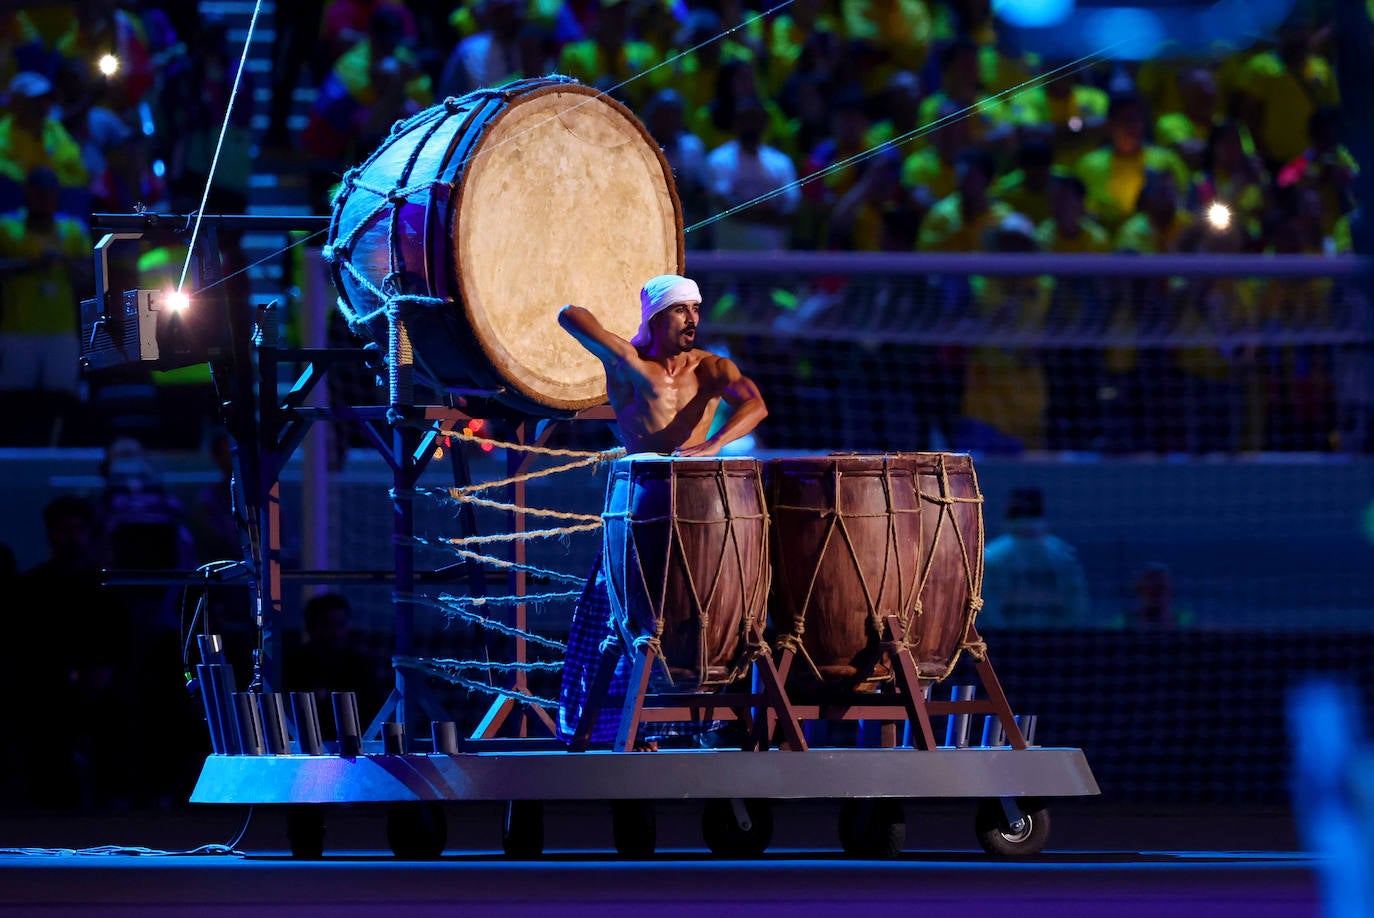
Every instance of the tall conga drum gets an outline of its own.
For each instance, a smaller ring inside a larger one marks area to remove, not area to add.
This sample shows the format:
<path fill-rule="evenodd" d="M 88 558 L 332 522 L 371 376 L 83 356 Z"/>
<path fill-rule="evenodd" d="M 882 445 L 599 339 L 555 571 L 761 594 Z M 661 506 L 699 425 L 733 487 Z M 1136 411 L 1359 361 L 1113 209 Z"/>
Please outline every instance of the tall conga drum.
<path fill-rule="evenodd" d="M 639 325 L 638 291 L 646 279 L 664 273 L 681 273 L 684 261 L 682 214 L 670 167 L 657 143 L 629 110 L 611 98 L 564 76 L 525 80 L 447 100 L 395 125 L 390 136 L 361 166 L 346 173 L 334 202 L 325 253 L 342 316 L 389 354 L 393 332 L 405 329 L 404 357 L 419 381 L 496 400 L 531 416 L 554 417 L 605 402 L 606 386 L 602 364 L 556 323 L 558 308 L 569 302 L 591 308 L 608 329 L 628 339 Z"/>
<path fill-rule="evenodd" d="M 982 643 L 973 624 L 981 599 L 985 537 L 982 509 L 983 501 L 972 459 L 968 454 L 936 452 L 899 453 L 893 460 L 910 470 L 920 504 L 921 531 L 918 615 L 906 634 L 921 679 L 941 680 L 950 674 L 963 650 L 972 649 L 981 652 Z"/>
<path fill-rule="evenodd" d="M 789 680 L 804 684 L 818 676 L 822 687 L 867 688 L 891 679 L 891 667 L 881 648 L 883 618 L 893 614 L 905 625 L 909 623 L 918 597 L 922 510 L 917 497 L 913 466 L 884 455 L 838 455 L 774 459 L 764 463 L 765 491 L 771 522 L 773 589 L 770 612 L 778 643 L 804 652 L 805 659 L 793 664 Z"/>
<path fill-rule="evenodd" d="M 748 458 L 668 457 L 637 453 L 612 463 L 604 512 L 603 551 L 613 617 L 627 644 L 656 637 L 675 690 L 710 691 L 734 682 L 749 670 L 749 631 L 764 620 L 769 585 L 768 526 L 758 461 Z"/>

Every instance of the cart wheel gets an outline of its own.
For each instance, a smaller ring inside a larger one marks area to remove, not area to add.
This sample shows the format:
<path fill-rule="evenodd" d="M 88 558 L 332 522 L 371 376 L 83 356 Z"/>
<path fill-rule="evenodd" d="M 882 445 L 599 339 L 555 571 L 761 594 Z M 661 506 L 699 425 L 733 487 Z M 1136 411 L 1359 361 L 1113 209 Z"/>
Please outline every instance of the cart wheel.
<path fill-rule="evenodd" d="M 396 857 L 412 860 L 429 860 L 441 857 L 447 841 L 447 829 L 445 813 L 438 803 L 428 802 L 409 802 L 392 804 L 387 810 L 386 833 L 389 847 Z"/>
<path fill-rule="evenodd" d="M 772 840 L 774 825 L 771 801 L 759 799 L 708 799 L 705 804 L 702 815 L 702 831 L 707 846 L 716 856 L 728 858 L 753 858 L 763 854 Z"/>
<path fill-rule="evenodd" d="M 843 852 L 852 857 L 883 859 L 898 857 L 904 849 L 906 837 L 906 825 L 904 813 L 899 803 L 893 800 L 879 799 L 848 799 L 842 806 L 839 819 L 839 835 Z"/>
<path fill-rule="evenodd" d="M 653 801 L 645 800 L 616 800 L 611 802 L 612 828 L 616 850 L 622 857 L 640 859 L 652 857 L 656 849 L 656 815 Z"/>
<path fill-rule="evenodd" d="M 1001 799 L 987 799 L 980 802 L 975 819 L 975 829 L 980 845 L 988 854 L 998 857 L 1026 857 L 1041 853 L 1047 842 L 1051 826 L 1049 813 L 1041 801 L 1031 798 L 1016 800 L 1021 816 L 1013 823 L 1009 823 L 1007 813 Z"/>
<path fill-rule="evenodd" d="M 508 801 L 503 829 L 502 842 L 503 851 L 509 856 L 520 858 L 532 858 L 540 856 L 543 852 L 544 840 L 543 801 L 519 800 Z"/>
<path fill-rule="evenodd" d="M 307 859 L 319 859 L 323 854 L 325 828 L 324 807 L 313 804 L 288 806 L 286 820 L 286 833 L 291 855 L 296 858 Z"/>

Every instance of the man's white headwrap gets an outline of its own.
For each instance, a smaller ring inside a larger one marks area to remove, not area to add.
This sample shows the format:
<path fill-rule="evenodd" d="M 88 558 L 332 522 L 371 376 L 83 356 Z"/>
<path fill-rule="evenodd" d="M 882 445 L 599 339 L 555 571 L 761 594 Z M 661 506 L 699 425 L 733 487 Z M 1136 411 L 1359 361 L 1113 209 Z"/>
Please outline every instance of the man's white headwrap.
<path fill-rule="evenodd" d="M 636 347 L 646 347 L 650 342 L 651 337 L 649 329 L 650 320 L 661 311 L 677 304 L 687 302 L 701 302 L 700 289 L 695 281 L 676 274 L 665 274 L 650 279 L 643 287 L 640 294 L 642 315 L 641 324 L 638 331 L 630 342 Z"/>

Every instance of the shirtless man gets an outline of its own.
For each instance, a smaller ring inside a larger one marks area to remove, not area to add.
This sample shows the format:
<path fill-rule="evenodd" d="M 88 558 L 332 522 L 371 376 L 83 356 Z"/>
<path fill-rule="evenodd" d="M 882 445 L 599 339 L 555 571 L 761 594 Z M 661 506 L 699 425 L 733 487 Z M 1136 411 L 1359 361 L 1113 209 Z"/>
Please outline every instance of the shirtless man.
<path fill-rule="evenodd" d="M 694 348 L 702 298 L 696 282 L 678 275 L 660 275 L 649 280 L 641 291 L 642 322 L 637 333 L 629 342 L 606 329 L 589 310 L 571 304 L 559 312 L 559 324 L 602 361 L 606 371 L 609 399 L 615 413 L 622 440 L 630 453 L 658 453 L 684 457 L 716 455 L 723 446 L 748 434 L 768 413 L 756 384 L 742 375 L 732 360 Z M 558 735 L 571 741 L 591 691 L 603 642 L 611 635 L 610 606 L 606 575 L 599 558 L 572 615 L 559 699 Z M 600 709 L 590 739 L 599 742 L 616 738 L 629 676 L 629 658 L 624 656 L 609 685 L 609 702 Z M 723 400 L 733 411 L 714 436 L 710 434 L 717 409 Z M 657 744 L 642 731 L 634 748 L 653 749 Z M 675 725 L 659 724 L 656 729 L 672 734 Z"/>
<path fill-rule="evenodd" d="M 671 273 L 651 278 L 641 290 L 642 326 L 630 342 L 607 330 L 588 309 L 569 304 L 559 312 L 559 324 L 602 362 L 606 372 L 609 399 L 615 413 L 622 441 L 630 453 L 657 453 L 681 456 L 714 456 L 727 444 L 748 434 L 767 416 L 767 408 L 757 387 L 730 359 L 694 348 L 702 298 L 696 282 Z M 723 400 L 732 410 L 729 418 L 714 435 L 709 435 L 717 409 Z"/>

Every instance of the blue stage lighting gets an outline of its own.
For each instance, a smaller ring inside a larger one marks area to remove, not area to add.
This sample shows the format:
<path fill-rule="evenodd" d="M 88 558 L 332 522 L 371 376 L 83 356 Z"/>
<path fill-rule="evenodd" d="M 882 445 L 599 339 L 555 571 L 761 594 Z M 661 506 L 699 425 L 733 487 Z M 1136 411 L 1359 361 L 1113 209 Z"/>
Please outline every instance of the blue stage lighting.
<path fill-rule="evenodd" d="M 1074 11 L 1074 0 L 994 0 L 993 9 L 997 16 L 1010 25 L 1025 28 L 1043 28 L 1053 26 L 1062 22 Z"/>

